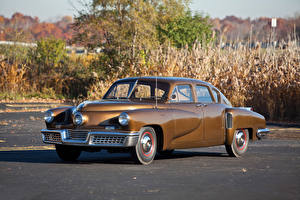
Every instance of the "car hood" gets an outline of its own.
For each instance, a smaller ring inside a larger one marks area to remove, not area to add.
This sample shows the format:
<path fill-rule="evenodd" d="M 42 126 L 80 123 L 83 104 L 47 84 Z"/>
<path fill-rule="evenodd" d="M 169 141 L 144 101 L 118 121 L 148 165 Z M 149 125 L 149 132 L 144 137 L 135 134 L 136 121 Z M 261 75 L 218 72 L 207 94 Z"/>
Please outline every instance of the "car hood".
<path fill-rule="evenodd" d="M 126 100 L 113 101 L 109 100 L 102 100 L 98 101 L 86 101 L 82 103 L 77 106 L 77 111 L 83 112 L 90 111 L 121 111 L 126 110 L 145 109 L 154 108 L 154 105 L 151 103 L 141 103 L 133 102 Z"/>

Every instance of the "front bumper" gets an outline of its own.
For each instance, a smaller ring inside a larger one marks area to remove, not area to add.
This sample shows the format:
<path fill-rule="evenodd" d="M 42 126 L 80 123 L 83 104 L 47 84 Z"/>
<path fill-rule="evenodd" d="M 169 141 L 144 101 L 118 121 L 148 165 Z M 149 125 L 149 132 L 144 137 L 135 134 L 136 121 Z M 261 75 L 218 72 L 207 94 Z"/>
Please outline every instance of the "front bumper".
<path fill-rule="evenodd" d="M 41 130 L 43 142 L 49 144 L 55 144 L 72 145 L 79 146 L 102 147 L 131 147 L 136 145 L 139 137 L 139 132 L 123 132 L 125 133 L 117 132 L 94 131 L 84 130 L 69 130 L 65 129 L 61 130 L 55 130 L 43 129 Z"/>
<path fill-rule="evenodd" d="M 265 134 L 267 134 L 271 131 L 267 128 L 263 128 L 265 129 L 258 129 L 256 135 L 258 139 L 261 139 L 267 135 Z"/>

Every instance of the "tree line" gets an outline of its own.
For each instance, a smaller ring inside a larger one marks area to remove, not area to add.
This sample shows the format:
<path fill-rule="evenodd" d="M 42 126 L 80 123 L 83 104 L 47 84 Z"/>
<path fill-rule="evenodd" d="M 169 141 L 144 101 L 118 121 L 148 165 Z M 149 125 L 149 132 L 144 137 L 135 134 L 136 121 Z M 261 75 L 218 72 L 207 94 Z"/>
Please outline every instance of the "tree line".
<path fill-rule="evenodd" d="M 20 13 L 15 13 L 9 18 L 0 15 L 0 41 L 11 41 L 34 42 L 46 37 L 52 37 L 64 40 L 70 45 L 74 43 L 75 38 L 80 39 L 74 32 L 74 24 L 79 24 L 79 21 L 75 22 L 72 16 L 65 16 L 54 22 L 41 22 L 38 17 L 27 16 Z M 244 19 L 233 16 L 228 16 L 222 19 L 216 18 L 208 18 L 208 16 L 204 16 L 210 25 L 214 36 L 221 37 L 223 41 L 229 42 L 244 41 L 248 41 L 251 33 L 251 40 L 257 42 L 268 42 L 271 36 L 272 31 L 271 26 L 271 18 L 266 17 L 262 17 L 255 19 L 249 19 L 251 18 Z M 295 39 L 300 37 L 300 15 L 295 15 L 294 17 L 286 18 L 277 18 L 277 26 L 275 30 L 275 39 L 279 41 L 287 41 L 291 39 Z M 94 39 L 98 40 L 101 39 L 94 34 L 90 41 L 84 41 L 85 37 L 81 35 L 82 41 L 77 41 L 76 45 L 87 45 L 91 47 Z M 174 38 L 175 41 L 179 40 L 175 45 L 180 46 L 180 39 L 177 39 L 176 35 L 170 32 L 166 33 L 165 30 L 159 30 L 164 34 L 168 34 L 169 37 Z M 183 19 L 178 19 L 177 23 L 185 24 L 185 20 L 189 22 L 192 15 L 188 15 Z M 104 33 L 100 26 L 92 32 L 97 31 L 99 36 Z M 170 23 L 167 28 L 170 28 L 174 27 L 174 23 Z M 161 41 L 164 41 L 163 35 L 159 35 Z M 80 14 L 75 17 L 82 21 Z M 193 32 L 188 32 L 188 34 L 182 34 L 186 37 Z M 92 16 L 86 16 L 85 17 L 91 20 Z M 91 29 L 90 25 L 85 27 Z M 182 28 L 181 31 L 188 30 Z M 80 29 L 80 26 L 75 29 Z M 87 38 L 88 33 L 85 33 Z"/>

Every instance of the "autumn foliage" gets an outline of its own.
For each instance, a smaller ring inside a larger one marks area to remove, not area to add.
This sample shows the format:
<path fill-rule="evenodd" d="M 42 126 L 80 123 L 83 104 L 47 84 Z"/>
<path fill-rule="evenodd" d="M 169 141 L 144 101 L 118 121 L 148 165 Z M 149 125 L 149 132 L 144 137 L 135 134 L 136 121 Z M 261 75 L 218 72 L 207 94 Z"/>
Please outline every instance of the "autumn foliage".
<path fill-rule="evenodd" d="M 72 38 L 72 28 L 71 28 L 73 20 L 71 16 L 66 16 L 54 23 L 46 22 L 40 22 L 39 17 L 33 17 L 24 15 L 20 13 L 14 13 L 11 18 L 6 18 L 0 15 L 0 41 L 13 41 L 32 42 L 36 41 L 42 38 L 49 37 L 53 37 L 61 39 L 68 41 Z"/>
<path fill-rule="evenodd" d="M 67 43 L 74 40 L 74 31 L 88 32 L 85 34 L 105 34 L 102 30 L 83 23 L 81 27 L 76 27 L 79 29 L 73 29 L 76 24 L 71 16 L 66 16 L 55 22 L 41 22 L 38 17 L 27 16 L 20 13 L 14 13 L 11 18 L 6 18 L 0 15 L 0 41 L 16 41 L 14 40 L 29 42 L 33 42 L 45 37 L 53 37 L 67 41 Z M 251 33 L 251 40 L 255 42 L 268 42 L 272 33 L 271 26 L 271 18 L 263 17 L 255 19 L 243 19 L 233 16 L 228 16 L 222 19 L 216 18 L 210 20 L 211 23 L 216 34 L 223 37 L 223 42 L 249 41 Z M 277 25 L 275 35 L 275 39 L 279 41 L 293 39 L 296 37 L 300 38 L 300 15 L 292 18 L 277 18 Z M 89 46 L 92 41 L 87 41 L 87 38 L 82 38 L 81 43 L 79 40 L 78 45 L 85 45 Z M 101 21 L 97 21 L 98 24 L 101 25 Z M 85 16 L 89 18 L 94 16 Z M 94 40 L 99 38 L 94 37 Z M 103 40 L 99 40 L 100 43 Z"/>

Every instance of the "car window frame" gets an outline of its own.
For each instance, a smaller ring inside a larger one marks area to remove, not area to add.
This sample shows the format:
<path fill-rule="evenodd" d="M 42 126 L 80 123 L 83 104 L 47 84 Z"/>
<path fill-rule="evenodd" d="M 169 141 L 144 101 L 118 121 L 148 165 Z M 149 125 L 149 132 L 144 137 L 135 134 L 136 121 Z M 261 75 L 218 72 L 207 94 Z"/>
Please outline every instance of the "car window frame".
<path fill-rule="evenodd" d="M 220 93 L 217 89 L 213 88 L 211 88 L 211 92 L 214 99 L 216 97 L 213 95 L 213 91 L 215 91 L 217 94 L 217 98 L 219 99 L 215 99 L 215 103 L 219 103 L 217 104 L 221 103 L 221 97 Z"/>
<path fill-rule="evenodd" d="M 174 85 L 172 92 L 170 94 L 170 98 L 168 102 L 172 104 L 195 104 L 195 99 L 194 88 L 192 84 L 186 83 L 181 83 Z M 182 101 L 178 101 L 176 102 L 172 101 L 172 94 L 174 93 L 175 89 L 178 91 L 177 86 L 181 86 L 179 85 L 186 85 L 190 87 L 191 93 L 192 101 L 185 101 L 187 102 Z"/>
<path fill-rule="evenodd" d="M 197 103 L 211 104 L 216 103 L 216 102 L 212 93 L 211 88 L 210 86 L 204 84 L 200 84 L 198 83 L 194 85 L 195 101 Z M 212 101 L 213 102 L 202 102 L 198 101 L 197 90 L 196 91 L 197 86 L 202 86 L 207 88 Z"/>

